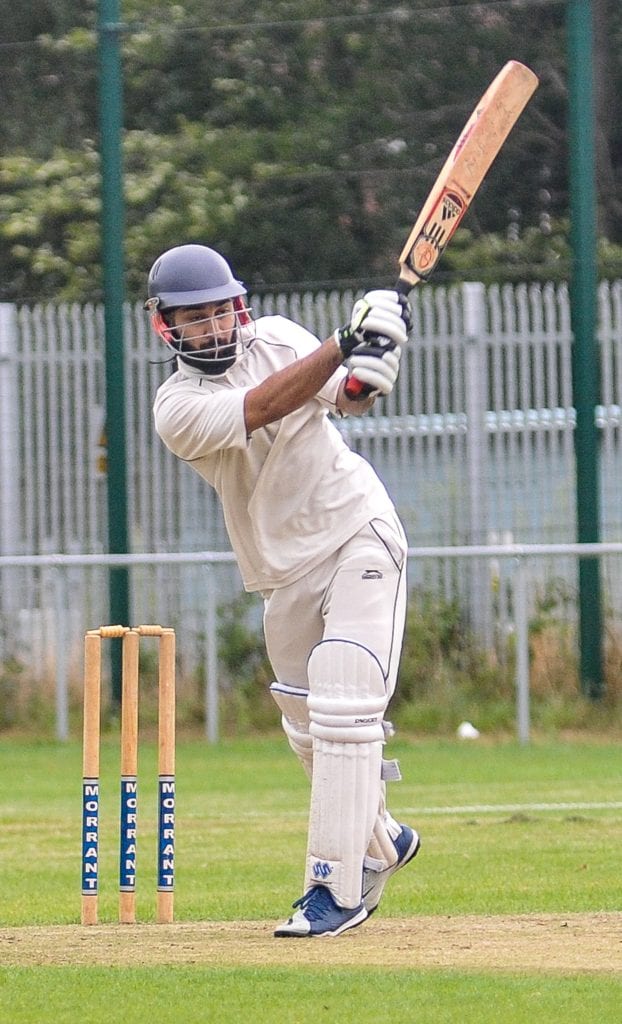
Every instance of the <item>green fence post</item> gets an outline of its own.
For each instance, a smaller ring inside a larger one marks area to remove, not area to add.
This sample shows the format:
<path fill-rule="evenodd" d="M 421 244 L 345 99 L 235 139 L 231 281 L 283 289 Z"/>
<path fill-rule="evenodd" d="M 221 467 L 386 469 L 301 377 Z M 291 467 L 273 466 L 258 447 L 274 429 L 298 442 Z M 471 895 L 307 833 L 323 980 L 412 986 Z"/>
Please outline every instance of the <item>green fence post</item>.
<path fill-rule="evenodd" d="M 110 553 L 125 553 L 129 550 L 128 535 L 125 394 L 125 369 L 123 325 L 124 279 L 124 208 L 122 162 L 122 78 L 119 35 L 122 27 L 119 21 L 118 0 L 100 0 L 98 11 L 98 26 L 100 73 L 100 130 L 102 221 L 101 229 L 104 301 L 105 307 L 105 364 L 106 408 L 108 544 Z M 129 577 L 127 568 L 111 568 L 109 572 L 109 611 L 111 623 L 129 625 Z M 121 643 L 116 639 L 111 646 L 112 696 L 117 704 L 121 699 Z"/>
<path fill-rule="evenodd" d="M 571 279 L 571 314 L 574 340 L 573 349 L 573 401 L 576 412 L 575 444 L 577 483 L 577 538 L 579 543 L 599 542 L 599 456 L 595 409 L 599 399 L 599 374 L 596 335 L 597 268 L 596 263 L 596 204 L 594 138 L 592 10 L 591 0 L 569 0 L 567 10 L 569 84 L 569 149 L 571 232 L 573 267 Z M 581 685 L 584 693 L 592 699 L 602 698 L 604 691 L 602 647 L 602 625 L 600 567 L 598 558 L 579 558 L 579 650 Z"/>

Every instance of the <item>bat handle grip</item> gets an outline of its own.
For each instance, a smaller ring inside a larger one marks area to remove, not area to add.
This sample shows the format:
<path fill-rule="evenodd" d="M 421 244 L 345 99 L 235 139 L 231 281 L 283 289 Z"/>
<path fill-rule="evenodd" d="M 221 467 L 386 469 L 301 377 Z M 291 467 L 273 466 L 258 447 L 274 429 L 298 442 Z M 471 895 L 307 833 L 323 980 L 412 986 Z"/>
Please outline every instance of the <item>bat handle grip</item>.
<path fill-rule="evenodd" d="M 351 376 L 347 378 L 344 388 L 344 392 L 347 398 L 351 400 L 355 400 L 366 397 L 372 390 L 368 385 L 360 381 L 355 376 Z"/>

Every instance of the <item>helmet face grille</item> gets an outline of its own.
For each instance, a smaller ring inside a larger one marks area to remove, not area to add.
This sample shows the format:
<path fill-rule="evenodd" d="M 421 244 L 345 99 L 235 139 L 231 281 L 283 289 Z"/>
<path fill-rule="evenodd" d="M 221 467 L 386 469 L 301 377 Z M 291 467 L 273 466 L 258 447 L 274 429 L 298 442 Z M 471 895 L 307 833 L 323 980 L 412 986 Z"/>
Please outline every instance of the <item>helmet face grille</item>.
<path fill-rule="evenodd" d="M 165 343 L 181 360 L 208 375 L 220 375 L 226 372 L 249 347 L 255 337 L 255 326 L 250 309 L 241 298 L 234 298 L 230 312 L 218 312 L 208 316 L 202 313 L 180 325 L 172 326 L 170 317 L 152 305 L 151 318 L 153 329 Z"/>

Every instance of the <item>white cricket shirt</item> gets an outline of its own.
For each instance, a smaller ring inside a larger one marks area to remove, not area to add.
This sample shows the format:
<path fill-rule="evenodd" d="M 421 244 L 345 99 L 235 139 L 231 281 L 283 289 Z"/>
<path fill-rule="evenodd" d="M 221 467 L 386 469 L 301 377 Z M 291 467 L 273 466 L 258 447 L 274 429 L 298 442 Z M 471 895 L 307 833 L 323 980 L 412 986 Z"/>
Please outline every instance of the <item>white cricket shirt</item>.
<path fill-rule="evenodd" d="M 223 376 L 212 378 L 178 360 L 178 369 L 157 391 L 154 407 L 155 428 L 167 447 L 214 487 L 222 503 L 227 529 L 246 590 L 272 590 L 296 581 L 342 545 L 367 522 L 393 508 L 392 501 L 370 464 L 349 448 L 327 414 L 335 408 L 338 386 L 346 370 L 340 367 L 315 398 L 287 416 L 247 435 L 243 412 L 244 394 L 274 373 L 316 349 L 321 343 L 303 327 L 281 316 L 269 316 L 255 321 L 256 336 L 244 353 Z"/>

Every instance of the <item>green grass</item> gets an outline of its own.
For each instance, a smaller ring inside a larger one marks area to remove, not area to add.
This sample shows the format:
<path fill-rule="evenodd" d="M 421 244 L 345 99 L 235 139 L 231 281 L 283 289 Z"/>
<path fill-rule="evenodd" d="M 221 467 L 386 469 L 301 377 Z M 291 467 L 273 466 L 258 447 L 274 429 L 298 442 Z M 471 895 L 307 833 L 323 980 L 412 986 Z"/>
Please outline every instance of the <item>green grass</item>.
<path fill-rule="evenodd" d="M 398 754 L 405 780 L 389 787 L 393 812 L 416 824 L 423 834 L 425 854 L 418 860 L 415 886 L 411 878 L 397 874 L 383 904 L 383 914 L 554 912 L 620 909 L 619 864 L 622 811 L 588 810 L 452 813 L 457 806 L 516 805 L 622 801 L 622 759 L 616 744 L 479 745 L 444 742 L 406 743 L 391 743 L 390 754 Z M 197 741 L 178 748 L 177 865 L 177 913 L 181 920 L 278 918 L 297 895 L 304 856 L 308 791 L 306 780 L 281 738 L 208 745 Z M 80 753 L 78 745 L 10 743 L 0 752 L 0 854 L 4 887 L 0 921 L 6 925 L 69 923 L 76 921 L 80 838 Z M 102 754 L 101 915 L 113 922 L 116 912 L 118 747 L 108 740 Z M 139 910 L 143 919 L 154 919 L 155 749 L 151 745 L 140 752 Z"/>
<path fill-rule="evenodd" d="M 274 1024 L 310 1024 L 344 1022 L 355 1024 L 395 1024 L 395 1020 L 419 1024 L 463 1024 L 511 1024 L 529 1021 L 539 1024 L 558 1024 L 559 1020 L 576 1016 L 598 1023 L 619 1021 L 620 982 L 614 979 L 508 977 L 454 972 L 366 971 L 352 970 L 224 969 L 216 970 L 176 967 L 163 969 L 48 968 L 0 970 L 0 1007 L 10 1007 L 10 1024 L 52 1021 L 56 1024 L 89 1021 L 93 1024 L 143 1024 L 146 1017 L 161 1024 L 185 1024 L 199 1022 Z"/>
<path fill-rule="evenodd" d="M 390 804 L 399 817 L 418 825 L 424 844 L 415 868 L 395 876 L 383 901 L 381 916 L 558 913 L 621 910 L 620 864 L 622 809 L 539 809 L 536 805 L 614 803 L 622 800 L 622 761 L 618 744 L 583 740 L 577 743 L 537 742 L 523 748 L 512 742 L 392 741 L 387 755 L 399 757 L 405 781 L 390 786 Z M 0 967 L 0 1019 L 20 1023 L 135 1020 L 151 1015 L 156 1021 L 277 1021 L 428 1022 L 463 1021 L 548 1024 L 574 1011 L 605 1024 L 619 1021 L 622 990 L 620 974 L 563 976 L 545 973 L 348 968 L 331 965 L 329 942 L 324 966 L 231 968 L 196 965 L 122 968 L 86 967 Z M 178 800 L 176 916 L 181 921 L 279 920 L 299 893 L 306 839 L 307 783 L 280 736 L 210 745 L 197 741 L 178 744 Z M 10 742 L 0 745 L 0 927 L 77 923 L 79 913 L 80 790 L 81 756 L 78 744 Z M 107 738 L 102 757 L 101 918 L 112 923 L 116 917 L 118 744 Z M 140 754 L 139 916 L 153 921 L 155 896 L 155 748 L 147 744 Z"/>

